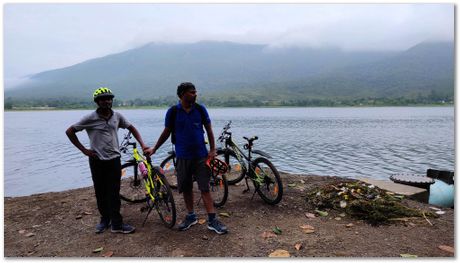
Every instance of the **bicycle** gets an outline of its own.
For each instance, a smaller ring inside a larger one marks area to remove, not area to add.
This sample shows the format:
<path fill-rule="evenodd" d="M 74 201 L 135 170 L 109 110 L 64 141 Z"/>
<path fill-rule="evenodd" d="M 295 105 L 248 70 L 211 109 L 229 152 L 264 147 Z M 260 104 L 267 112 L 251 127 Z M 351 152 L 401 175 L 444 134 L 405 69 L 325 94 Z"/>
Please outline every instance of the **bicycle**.
<path fill-rule="evenodd" d="M 226 202 L 228 197 L 228 184 L 225 173 L 217 173 L 212 170 L 211 171 L 210 188 L 210 192 L 212 196 L 213 200 L 214 207 L 218 208 L 223 206 Z M 175 168 L 176 166 L 176 154 L 174 149 L 168 152 L 169 155 L 161 162 L 160 166 L 163 170 L 165 174 L 166 179 L 172 188 L 175 189 L 177 188 L 177 172 Z"/>
<path fill-rule="evenodd" d="M 247 156 L 243 152 L 233 141 L 231 132 L 229 132 L 231 121 L 229 121 L 224 127 L 218 139 L 218 141 L 226 146 L 217 149 L 217 158 L 222 159 L 228 165 L 228 169 L 226 176 L 229 184 L 235 184 L 239 182 L 244 178 L 246 183 L 247 188 L 243 192 L 247 192 L 250 190 L 248 182 L 248 178 L 252 181 L 255 189 L 252 199 L 256 192 L 267 203 L 273 205 L 278 203 L 281 201 L 283 193 L 283 187 L 280 175 L 276 168 L 268 159 L 270 155 L 260 150 L 254 150 L 253 147 L 254 141 L 258 139 L 257 135 L 251 138 L 243 137 L 247 142 L 244 147 L 248 152 Z M 261 155 L 254 159 L 252 157 L 253 154 Z"/>
<path fill-rule="evenodd" d="M 159 167 L 152 166 L 150 157 L 145 158 L 139 154 L 137 147 L 137 143 L 130 141 L 131 137 L 131 131 L 125 135 L 120 147 L 120 151 L 124 153 L 129 153 L 131 158 L 122 165 L 122 178 L 120 190 L 120 198 L 125 201 L 132 203 L 139 203 L 146 202 L 147 206 L 140 210 L 149 209 L 143 223 L 143 227 L 152 210 L 155 209 L 159 215 L 161 220 L 168 228 L 172 228 L 176 221 L 176 209 L 173 195 L 169 185 L 162 171 Z M 132 153 L 128 150 L 132 146 Z"/>

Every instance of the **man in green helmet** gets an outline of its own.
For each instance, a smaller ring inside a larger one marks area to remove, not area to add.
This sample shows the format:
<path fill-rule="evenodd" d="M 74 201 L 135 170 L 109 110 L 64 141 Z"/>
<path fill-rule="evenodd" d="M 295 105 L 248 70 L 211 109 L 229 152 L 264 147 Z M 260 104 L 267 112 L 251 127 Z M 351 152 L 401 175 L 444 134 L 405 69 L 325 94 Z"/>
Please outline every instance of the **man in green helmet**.
<path fill-rule="evenodd" d="M 84 154 L 89 157 L 89 163 L 96 196 L 98 210 L 101 216 L 100 222 L 96 227 L 96 233 L 102 233 L 111 226 L 111 232 L 118 233 L 133 233 L 135 228 L 123 222 L 120 212 L 120 194 L 121 166 L 118 137 L 117 132 L 119 128 L 129 129 L 143 149 L 148 149 L 136 128 L 121 114 L 112 110 L 112 106 L 114 95 L 110 89 L 103 87 L 95 90 L 93 98 L 98 107 L 95 111 L 85 116 L 78 122 L 70 126 L 66 131 L 66 133 L 71 142 Z M 83 146 L 76 135 L 76 133 L 86 129 L 90 142 L 90 149 Z"/>

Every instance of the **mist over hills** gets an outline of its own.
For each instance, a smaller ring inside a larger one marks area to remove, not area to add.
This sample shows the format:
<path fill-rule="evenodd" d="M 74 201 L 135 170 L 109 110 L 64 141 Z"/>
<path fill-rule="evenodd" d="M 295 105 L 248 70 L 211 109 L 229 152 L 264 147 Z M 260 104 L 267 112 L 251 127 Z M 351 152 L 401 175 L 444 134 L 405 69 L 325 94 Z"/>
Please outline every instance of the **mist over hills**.
<path fill-rule="evenodd" d="M 123 52 L 89 60 L 69 67 L 43 72 L 31 76 L 30 81 L 13 89 L 5 91 L 5 98 L 11 101 L 39 100 L 48 101 L 53 99 L 82 101 L 90 99 L 93 90 L 100 86 L 108 86 L 115 92 L 117 101 L 137 100 L 176 101 L 175 92 L 179 82 L 188 81 L 194 82 L 203 99 L 218 101 L 224 105 L 227 100 L 253 101 L 258 100 L 282 102 L 308 100 L 353 100 L 369 98 L 400 98 L 413 99 L 422 97 L 449 100 L 453 98 L 454 90 L 454 42 L 421 43 L 403 52 L 345 52 L 339 49 L 329 48 L 316 49 L 308 48 L 293 48 L 275 49 L 265 45 L 253 45 L 228 42 L 216 42 L 207 41 L 191 44 L 168 44 L 150 43 L 140 47 Z"/>

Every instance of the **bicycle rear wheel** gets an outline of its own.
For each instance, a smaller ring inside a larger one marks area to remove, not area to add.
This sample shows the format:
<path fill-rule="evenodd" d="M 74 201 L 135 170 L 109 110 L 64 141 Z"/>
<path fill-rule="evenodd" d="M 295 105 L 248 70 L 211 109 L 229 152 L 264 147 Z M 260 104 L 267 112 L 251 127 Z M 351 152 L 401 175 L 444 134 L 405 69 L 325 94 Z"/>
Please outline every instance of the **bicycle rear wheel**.
<path fill-rule="evenodd" d="M 168 228 L 172 228 L 175 224 L 176 220 L 176 209 L 173 195 L 170 187 L 167 181 L 163 175 L 157 171 L 153 171 L 160 175 L 158 179 L 155 180 L 155 185 L 156 193 L 155 207 L 162 221 Z"/>
<path fill-rule="evenodd" d="M 177 189 L 177 172 L 175 168 L 176 160 L 175 155 L 171 154 L 159 165 L 163 169 L 165 177 L 168 182 L 170 187 L 173 189 Z"/>
<path fill-rule="evenodd" d="M 133 203 L 138 203 L 145 202 L 147 199 L 145 192 L 144 181 L 141 177 L 138 170 L 138 166 L 136 162 L 130 162 L 123 164 L 121 168 L 122 172 L 120 190 L 120 198 L 125 201 Z"/>
<path fill-rule="evenodd" d="M 263 157 L 257 157 L 252 163 L 255 174 L 256 172 L 257 178 L 252 180 L 257 192 L 266 203 L 273 205 L 278 203 L 281 201 L 283 193 L 283 187 L 281 179 L 279 173 L 273 164 L 267 159 Z"/>
<path fill-rule="evenodd" d="M 228 183 L 226 179 L 225 175 L 220 175 L 218 176 L 211 176 L 210 185 L 210 192 L 213 199 L 214 205 L 215 208 L 221 207 L 226 203 L 228 196 Z"/>
<path fill-rule="evenodd" d="M 241 181 L 244 177 L 246 171 L 243 168 L 243 167 L 238 160 L 235 153 L 233 151 L 227 150 L 219 150 L 218 149 L 216 158 L 220 159 L 220 160 L 225 162 L 228 166 L 228 170 L 226 174 L 225 174 L 227 181 L 229 185 L 233 185 Z"/>

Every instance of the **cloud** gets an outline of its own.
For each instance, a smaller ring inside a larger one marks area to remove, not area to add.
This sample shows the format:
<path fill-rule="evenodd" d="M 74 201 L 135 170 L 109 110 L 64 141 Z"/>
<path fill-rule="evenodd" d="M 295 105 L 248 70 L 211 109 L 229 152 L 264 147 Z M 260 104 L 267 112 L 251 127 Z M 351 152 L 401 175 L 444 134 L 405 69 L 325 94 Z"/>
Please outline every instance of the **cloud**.
<path fill-rule="evenodd" d="M 332 46 L 347 50 L 403 50 L 425 40 L 454 40 L 454 4 L 448 4 L 6 4 L 4 8 L 4 30 L 5 76 L 11 79 L 46 70 L 68 66 L 93 58 L 119 52 L 151 42 L 183 42 L 188 43 L 206 40 L 229 41 L 254 44 L 266 44 L 272 47 L 301 46 L 317 47 Z"/>

